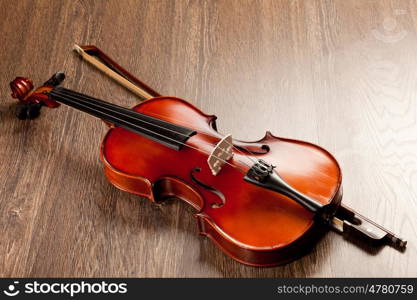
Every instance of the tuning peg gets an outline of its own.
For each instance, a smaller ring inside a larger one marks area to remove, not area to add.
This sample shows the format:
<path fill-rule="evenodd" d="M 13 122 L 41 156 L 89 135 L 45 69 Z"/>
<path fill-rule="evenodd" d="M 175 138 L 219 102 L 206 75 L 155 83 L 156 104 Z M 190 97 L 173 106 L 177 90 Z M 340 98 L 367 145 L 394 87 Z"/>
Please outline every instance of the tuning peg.
<path fill-rule="evenodd" d="M 44 86 L 57 86 L 62 83 L 62 82 L 65 78 L 65 74 L 62 72 L 57 72 L 49 79 L 44 84 Z"/>
<path fill-rule="evenodd" d="M 28 104 L 17 104 L 16 108 L 15 113 L 18 119 L 23 120 L 27 119 Z"/>
<path fill-rule="evenodd" d="M 37 118 L 40 114 L 40 111 L 43 105 L 43 103 L 41 102 L 39 103 L 33 104 L 29 104 L 29 106 L 27 112 L 27 118 L 29 119 L 33 119 Z"/>
<path fill-rule="evenodd" d="M 16 107 L 16 111 L 15 113 L 16 115 L 20 120 L 33 119 L 37 118 L 40 114 L 40 110 L 43 105 L 42 103 L 28 104 L 19 103 Z"/>

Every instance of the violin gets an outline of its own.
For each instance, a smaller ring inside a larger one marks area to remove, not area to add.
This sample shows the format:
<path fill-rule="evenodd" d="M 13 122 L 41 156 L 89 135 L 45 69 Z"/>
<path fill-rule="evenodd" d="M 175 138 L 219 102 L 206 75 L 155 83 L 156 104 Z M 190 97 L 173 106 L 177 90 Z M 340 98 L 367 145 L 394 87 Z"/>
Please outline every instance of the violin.
<path fill-rule="evenodd" d="M 216 130 L 216 116 L 206 114 L 185 100 L 161 95 L 129 73 L 95 46 L 76 46 L 77 52 L 85 59 L 146 100 L 129 109 L 60 86 L 65 77 L 64 73 L 56 73 L 40 87 L 33 89 L 33 81 L 19 76 L 10 83 L 13 98 L 18 99 L 17 116 L 21 119 L 34 119 L 39 115 L 41 107 L 55 108 L 62 104 L 72 107 L 103 120 L 109 127 L 100 147 L 100 155 L 105 175 L 110 183 L 121 190 L 144 197 L 155 203 L 174 197 L 187 203 L 194 208 L 199 233 L 211 239 L 225 254 L 244 264 L 255 266 L 274 266 L 290 262 L 308 253 L 329 229 L 354 237 L 373 246 L 389 245 L 403 252 L 407 242 L 386 229 L 342 204 L 342 172 L 337 160 L 326 150 L 309 142 L 278 137 L 269 132 L 259 141 L 241 141 L 233 138 L 231 134 L 223 135 Z"/>

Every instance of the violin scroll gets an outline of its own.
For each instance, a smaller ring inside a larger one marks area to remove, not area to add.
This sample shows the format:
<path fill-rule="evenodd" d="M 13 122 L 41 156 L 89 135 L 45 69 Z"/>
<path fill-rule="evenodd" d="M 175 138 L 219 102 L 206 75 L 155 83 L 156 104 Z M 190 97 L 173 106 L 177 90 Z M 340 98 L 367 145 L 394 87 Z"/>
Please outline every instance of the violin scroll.
<path fill-rule="evenodd" d="M 65 78 L 65 74 L 61 72 L 57 72 L 47 81 L 40 87 L 33 91 L 34 88 L 32 80 L 24 77 L 17 77 L 9 84 L 12 91 L 11 96 L 19 101 L 19 102 L 16 108 L 16 115 L 20 120 L 33 119 L 39 116 L 41 107 L 46 106 L 50 108 L 55 108 L 59 106 L 59 103 L 49 98 L 46 93 L 52 90 L 54 87 L 59 85 Z"/>
<path fill-rule="evenodd" d="M 16 99 L 17 99 L 22 102 L 25 102 L 25 100 L 28 95 L 33 89 L 34 88 L 32 80 L 29 79 L 24 77 L 17 77 L 11 82 L 10 83 L 10 87 L 12 91 L 12 92 L 11 96 Z"/>

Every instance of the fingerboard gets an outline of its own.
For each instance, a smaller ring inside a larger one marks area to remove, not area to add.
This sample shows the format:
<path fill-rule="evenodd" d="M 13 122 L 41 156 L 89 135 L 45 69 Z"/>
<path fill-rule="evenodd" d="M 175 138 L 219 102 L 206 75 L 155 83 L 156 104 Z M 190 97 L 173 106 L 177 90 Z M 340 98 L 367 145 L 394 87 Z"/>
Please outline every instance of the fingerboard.
<path fill-rule="evenodd" d="M 116 126 L 121 127 L 176 150 L 180 150 L 189 138 L 197 133 L 197 131 L 134 111 L 130 109 L 113 104 L 100 99 L 95 98 L 61 87 L 56 87 L 47 95 L 54 100 L 77 109 L 114 124 Z"/>

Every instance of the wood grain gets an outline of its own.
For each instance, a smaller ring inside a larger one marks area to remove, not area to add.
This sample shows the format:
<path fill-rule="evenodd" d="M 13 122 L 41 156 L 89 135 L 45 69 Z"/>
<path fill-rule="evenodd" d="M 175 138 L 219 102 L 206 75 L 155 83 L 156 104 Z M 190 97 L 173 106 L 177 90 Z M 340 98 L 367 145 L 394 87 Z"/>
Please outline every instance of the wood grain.
<path fill-rule="evenodd" d="M 0 276 L 128 276 L 151 277 L 234 277 L 417 276 L 417 91 L 417 35 L 417 3 L 413 1 L 184 1 L 0 1 L 0 123 L 0 229 Z M 330 150 L 340 162 L 344 175 L 344 202 L 409 240 L 408 250 L 402 254 L 388 247 L 372 254 L 330 232 L 310 255 L 285 266 L 265 269 L 244 266 L 223 255 L 210 241 L 198 236 L 192 208 L 173 200 L 158 206 L 113 188 L 104 177 L 98 155 L 100 142 L 106 129 L 102 122 L 67 107 L 43 111 L 39 120 L 19 121 L 14 116 L 14 105 L 7 84 L 18 75 L 32 78 L 35 83 L 41 83 L 59 69 L 67 73 L 64 86 L 126 106 L 133 106 L 139 99 L 78 58 L 71 50 L 74 43 L 95 44 L 152 87 L 164 94 L 185 98 L 205 111 L 218 115 L 220 130 L 240 139 L 259 139 L 267 129 L 277 135 L 310 141 Z"/>

